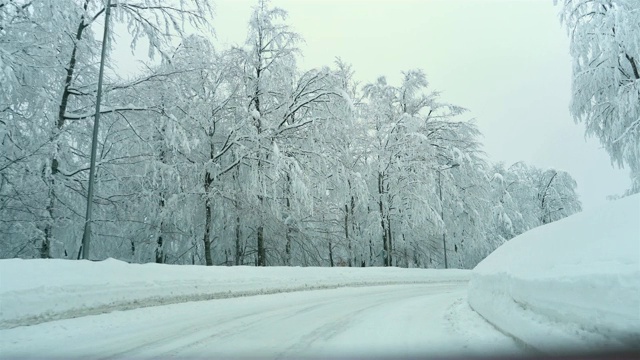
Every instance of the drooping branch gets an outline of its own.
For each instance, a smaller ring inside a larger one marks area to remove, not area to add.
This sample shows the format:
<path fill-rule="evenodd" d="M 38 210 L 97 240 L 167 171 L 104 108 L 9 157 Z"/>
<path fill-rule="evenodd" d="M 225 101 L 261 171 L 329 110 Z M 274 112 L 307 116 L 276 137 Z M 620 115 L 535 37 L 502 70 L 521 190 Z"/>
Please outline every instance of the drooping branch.
<path fill-rule="evenodd" d="M 150 111 L 160 113 L 162 112 L 156 107 L 136 107 L 126 106 L 124 107 L 118 107 L 101 109 L 100 114 L 119 112 L 136 111 L 136 112 L 143 111 Z M 93 117 L 95 116 L 95 112 L 88 112 L 80 114 L 65 114 L 64 117 L 65 120 L 80 120 Z"/>
<path fill-rule="evenodd" d="M 640 74 L 634 57 L 630 56 L 626 53 L 625 52 L 625 56 L 631 65 L 636 80 L 640 79 Z"/>

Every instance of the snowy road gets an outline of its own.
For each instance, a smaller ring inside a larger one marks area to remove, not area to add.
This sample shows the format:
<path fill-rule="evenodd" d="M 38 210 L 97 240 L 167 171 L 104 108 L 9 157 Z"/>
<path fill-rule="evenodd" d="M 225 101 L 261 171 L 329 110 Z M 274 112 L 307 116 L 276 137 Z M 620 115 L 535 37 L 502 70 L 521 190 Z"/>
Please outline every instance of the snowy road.
<path fill-rule="evenodd" d="M 125 311 L 0 330 L 0 353 L 2 357 L 59 356 L 114 358 L 217 356 L 253 356 L 277 358 L 298 355 L 324 356 L 331 355 L 349 356 L 358 354 L 402 356 L 416 354 L 442 355 L 516 353 L 522 352 L 511 339 L 498 332 L 473 313 L 466 303 L 466 283 L 379 286 L 310 291 L 185 303 Z"/>

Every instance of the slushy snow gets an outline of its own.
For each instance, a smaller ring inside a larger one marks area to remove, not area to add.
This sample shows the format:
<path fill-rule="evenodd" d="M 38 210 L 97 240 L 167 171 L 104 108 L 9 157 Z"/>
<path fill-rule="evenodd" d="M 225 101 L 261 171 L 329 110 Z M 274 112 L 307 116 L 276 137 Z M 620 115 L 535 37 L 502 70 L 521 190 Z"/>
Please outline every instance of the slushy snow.
<path fill-rule="evenodd" d="M 553 223 L 533 229 L 507 242 L 491 254 L 474 269 L 469 285 L 468 300 L 471 307 L 496 327 L 534 348 L 549 353 L 565 351 L 634 348 L 640 347 L 640 194 L 612 202 L 601 208 L 583 212 Z"/>

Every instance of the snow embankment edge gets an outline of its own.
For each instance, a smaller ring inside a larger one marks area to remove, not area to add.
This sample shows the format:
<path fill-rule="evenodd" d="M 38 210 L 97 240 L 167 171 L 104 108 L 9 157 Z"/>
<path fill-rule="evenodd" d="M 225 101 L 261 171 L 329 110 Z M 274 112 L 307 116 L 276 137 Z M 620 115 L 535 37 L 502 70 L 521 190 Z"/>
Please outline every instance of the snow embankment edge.
<path fill-rule="evenodd" d="M 468 301 L 472 309 L 501 331 L 536 351 L 552 354 L 565 352 L 640 349 L 640 242 L 640 194 L 613 202 L 602 208 L 578 214 L 554 223 L 534 229 L 511 240 L 500 247 L 473 270 L 469 284 Z"/>

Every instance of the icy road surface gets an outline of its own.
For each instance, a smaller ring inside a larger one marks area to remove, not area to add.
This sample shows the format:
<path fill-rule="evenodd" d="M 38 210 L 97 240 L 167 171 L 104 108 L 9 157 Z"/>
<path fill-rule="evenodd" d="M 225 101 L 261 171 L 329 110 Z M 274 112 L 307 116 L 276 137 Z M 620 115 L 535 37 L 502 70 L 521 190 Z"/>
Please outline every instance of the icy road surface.
<path fill-rule="evenodd" d="M 297 292 L 185 303 L 123 311 L 0 330 L 0 357 L 90 357 L 94 358 L 205 357 L 254 356 L 272 358 L 302 356 L 357 355 L 386 356 L 488 354 L 515 354 L 524 352 L 513 340 L 494 329 L 469 308 L 466 299 L 467 286 L 466 281 L 446 284 L 373 286 Z"/>

